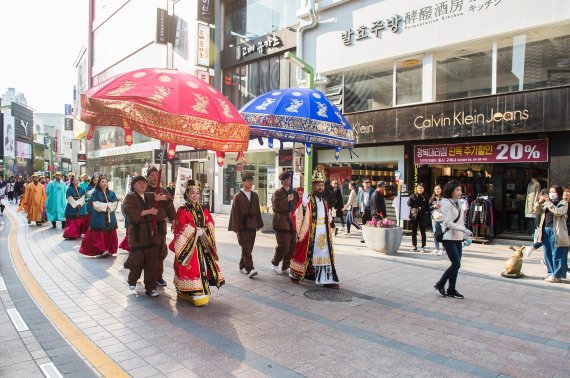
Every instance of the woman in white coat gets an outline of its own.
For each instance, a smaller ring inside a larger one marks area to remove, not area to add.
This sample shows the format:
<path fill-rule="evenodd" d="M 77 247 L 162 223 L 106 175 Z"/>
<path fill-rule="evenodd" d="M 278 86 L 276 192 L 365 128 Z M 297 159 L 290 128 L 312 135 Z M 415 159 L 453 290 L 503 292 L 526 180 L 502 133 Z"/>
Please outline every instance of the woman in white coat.
<path fill-rule="evenodd" d="M 443 215 L 442 229 L 444 232 L 442 243 L 449 259 L 451 261 L 451 265 L 444 273 L 434 287 L 443 297 L 448 296 L 460 299 L 465 298 L 456 289 L 456 282 L 461 263 L 462 251 L 462 242 L 467 238 L 471 236 L 472 232 L 465 227 L 465 218 L 464 213 L 458 203 L 462 194 L 462 187 L 460 182 L 456 180 L 451 180 L 444 186 L 443 193 L 443 198 L 440 204 L 440 210 Z M 449 284 L 446 292 L 445 286 L 448 281 Z"/>

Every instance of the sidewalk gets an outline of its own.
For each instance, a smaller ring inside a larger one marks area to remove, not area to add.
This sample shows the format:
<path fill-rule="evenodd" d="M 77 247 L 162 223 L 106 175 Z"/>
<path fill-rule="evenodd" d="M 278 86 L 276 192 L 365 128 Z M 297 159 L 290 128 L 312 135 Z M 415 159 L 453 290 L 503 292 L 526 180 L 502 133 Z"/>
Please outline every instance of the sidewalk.
<path fill-rule="evenodd" d="M 253 258 L 260 275 L 251 280 L 237 270 L 240 252 L 234 234 L 227 231 L 228 216 L 214 214 L 221 267 L 227 283 L 219 291 L 214 289 L 209 306 L 199 309 L 177 299 L 173 286 L 172 253 L 165 262 L 165 279 L 169 283 L 158 298 L 148 298 L 140 284 L 134 294 L 126 285 L 127 272 L 122 267 L 126 255 L 102 259 L 87 259 L 78 254 L 80 241 L 64 241 L 61 229 L 31 226 L 10 206 L 6 209 L 17 222 L 17 244 L 26 266 L 66 317 L 120 368 L 133 377 L 285 376 L 336 377 L 371 376 L 418 376 L 437 377 L 500 376 L 566 377 L 570 368 L 570 324 L 567 320 L 570 284 L 546 284 L 542 279 L 544 272 L 539 256 L 532 256 L 523 267 L 526 278 L 511 281 L 500 276 L 505 261 L 512 253 L 505 244 L 473 245 L 465 249 L 463 264 L 457 287 L 466 297 L 465 301 L 438 297 L 432 286 L 449 264 L 446 257 L 406 252 L 411 246 L 409 237 L 405 237 L 399 255 L 387 256 L 368 251 L 357 236 L 335 238 L 336 263 L 342 290 L 316 292 L 313 284 L 292 285 L 286 277 L 273 274 L 269 266 L 275 243 L 274 234 L 258 233 Z M 310 300 L 316 294 L 344 302 Z"/>

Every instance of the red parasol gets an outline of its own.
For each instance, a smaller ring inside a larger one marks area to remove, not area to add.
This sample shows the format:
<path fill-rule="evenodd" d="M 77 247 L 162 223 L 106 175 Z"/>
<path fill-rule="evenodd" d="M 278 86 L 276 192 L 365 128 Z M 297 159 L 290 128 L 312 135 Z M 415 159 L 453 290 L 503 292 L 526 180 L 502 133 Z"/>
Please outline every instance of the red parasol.
<path fill-rule="evenodd" d="M 88 140 L 92 138 L 96 126 L 116 126 L 125 129 L 125 141 L 128 146 L 133 142 L 132 131 L 169 143 L 169 155 L 173 157 L 176 144 L 216 151 L 220 153 L 247 151 L 250 131 L 248 126 L 234 107 L 225 96 L 204 81 L 184 72 L 166 69 L 139 69 L 109 79 L 81 94 L 81 120 L 91 125 L 87 135 Z"/>
<path fill-rule="evenodd" d="M 131 71 L 109 79 L 81 94 L 81 120 L 90 125 L 86 138 L 91 140 L 96 126 L 116 126 L 125 129 L 125 143 L 130 146 L 133 142 L 132 131 L 160 140 L 164 144 L 169 143 L 168 156 L 173 159 L 177 144 L 203 149 L 216 151 L 218 158 L 223 158 L 224 152 L 239 152 L 241 156 L 247 150 L 250 132 L 249 127 L 232 104 L 218 91 L 207 83 L 187 73 L 176 70 L 151 68 Z M 160 194 L 160 179 L 162 168 L 162 161 L 159 173 L 159 184 L 155 190 Z"/>

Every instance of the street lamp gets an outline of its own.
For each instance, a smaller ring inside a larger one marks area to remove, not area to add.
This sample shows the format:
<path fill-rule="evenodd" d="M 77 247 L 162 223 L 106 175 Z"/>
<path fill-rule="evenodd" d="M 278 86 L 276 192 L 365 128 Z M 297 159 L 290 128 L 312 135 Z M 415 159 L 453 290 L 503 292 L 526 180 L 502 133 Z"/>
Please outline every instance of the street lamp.
<path fill-rule="evenodd" d="M 314 89 L 315 85 L 315 73 L 314 68 L 296 55 L 288 51 L 284 53 L 284 58 L 297 66 L 304 72 L 308 75 L 308 81 L 310 89 Z M 313 158 L 313 154 L 310 154 L 307 152 L 312 150 L 312 145 L 307 143 L 305 150 L 304 176 L 303 183 L 304 189 L 308 194 L 310 191 L 310 186 L 312 174 Z M 295 150 L 295 146 L 293 149 Z"/>

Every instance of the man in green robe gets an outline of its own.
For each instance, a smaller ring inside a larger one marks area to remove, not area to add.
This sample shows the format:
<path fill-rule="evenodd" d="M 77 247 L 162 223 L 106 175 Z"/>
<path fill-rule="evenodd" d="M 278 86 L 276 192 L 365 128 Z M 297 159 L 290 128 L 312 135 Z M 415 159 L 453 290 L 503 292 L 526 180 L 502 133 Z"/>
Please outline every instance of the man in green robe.
<path fill-rule="evenodd" d="M 55 180 L 50 181 L 46 190 L 47 199 L 46 204 L 47 215 L 48 221 L 51 221 L 53 228 L 56 228 L 56 222 L 61 220 L 62 228 L 65 228 L 65 209 L 67 204 L 66 193 L 67 188 L 65 183 L 62 179 L 62 174 L 59 172 L 55 172 Z"/>

